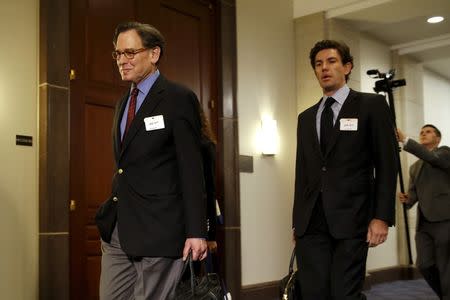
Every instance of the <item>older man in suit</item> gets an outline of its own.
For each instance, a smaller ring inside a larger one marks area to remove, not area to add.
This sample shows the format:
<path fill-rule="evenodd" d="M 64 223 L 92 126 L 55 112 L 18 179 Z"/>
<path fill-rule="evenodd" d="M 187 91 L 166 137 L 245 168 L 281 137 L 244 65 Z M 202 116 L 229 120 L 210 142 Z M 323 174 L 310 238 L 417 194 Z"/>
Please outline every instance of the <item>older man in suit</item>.
<path fill-rule="evenodd" d="M 171 299 L 183 265 L 181 256 L 185 259 L 191 250 L 194 261 L 206 257 L 206 213 L 201 152 L 200 147 L 201 123 L 199 118 L 197 98 L 193 92 L 164 78 L 156 67 L 164 51 L 164 38 L 158 30 L 150 25 L 133 22 L 117 25 L 113 42 L 115 48 L 113 52 L 122 80 L 132 83 L 129 92 L 117 103 L 113 127 L 113 145 L 116 165 L 111 196 L 97 212 L 96 220 L 102 239 L 102 257 L 100 287 L 100 299 Z"/>
<path fill-rule="evenodd" d="M 416 232 L 417 266 L 428 283 L 441 299 L 450 300 L 450 294 L 450 148 L 446 146 L 438 147 L 441 139 L 441 133 L 434 125 L 426 124 L 420 130 L 420 144 L 408 137 L 398 128 L 398 140 L 403 144 L 403 149 L 419 158 L 410 168 L 409 188 L 407 193 L 399 193 L 399 200 L 410 208 L 418 202 L 418 212 Z"/>
<path fill-rule="evenodd" d="M 323 92 L 323 96 L 318 103 L 301 113 L 298 118 L 296 171 L 293 216 L 293 223 L 302 300 L 356 299 L 366 299 L 361 292 L 365 276 L 366 259 L 369 246 L 377 246 L 386 240 L 389 226 L 394 225 L 394 214 L 397 167 L 397 148 L 394 128 L 388 105 L 382 96 L 357 92 L 348 88 L 346 83 L 353 66 L 353 59 L 347 45 L 331 40 L 324 40 L 315 44 L 310 53 L 310 62 Z"/>

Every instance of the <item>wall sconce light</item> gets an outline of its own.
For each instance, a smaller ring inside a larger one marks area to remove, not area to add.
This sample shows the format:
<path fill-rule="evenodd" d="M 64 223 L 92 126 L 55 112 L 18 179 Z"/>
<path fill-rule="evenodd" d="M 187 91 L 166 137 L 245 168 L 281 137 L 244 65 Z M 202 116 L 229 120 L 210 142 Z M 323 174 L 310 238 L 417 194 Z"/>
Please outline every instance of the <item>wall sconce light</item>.
<path fill-rule="evenodd" d="M 277 122 L 276 120 L 265 118 L 266 119 L 262 119 L 261 126 L 261 140 L 262 154 L 270 156 L 270 155 L 274 155 L 278 153 L 278 141 Z"/>

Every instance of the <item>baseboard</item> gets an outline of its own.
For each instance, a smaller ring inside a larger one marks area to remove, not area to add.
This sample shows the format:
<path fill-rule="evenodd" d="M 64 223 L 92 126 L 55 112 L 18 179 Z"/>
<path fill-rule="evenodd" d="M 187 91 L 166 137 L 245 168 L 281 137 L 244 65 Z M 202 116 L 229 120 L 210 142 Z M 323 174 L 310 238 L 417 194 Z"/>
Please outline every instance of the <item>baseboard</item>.
<path fill-rule="evenodd" d="M 268 282 L 258 284 L 242 286 L 241 295 L 241 300 L 271 300 L 279 298 L 278 291 L 279 281 L 274 281 Z"/>
<path fill-rule="evenodd" d="M 399 280 L 409 280 L 421 278 L 419 271 L 413 266 L 397 266 L 373 270 L 368 273 L 365 281 L 364 290 L 368 290 L 372 285 Z M 270 300 L 278 298 L 278 291 L 279 281 L 271 281 L 273 282 L 268 282 L 257 284 L 242 286 L 241 295 L 241 300 Z"/>
<path fill-rule="evenodd" d="M 404 265 L 400 265 L 402 266 L 397 266 L 379 269 L 369 271 L 366 277 L 364 288 L 365 290 L 369 289 L 372 285 L 400 280 L 408 280 L 417 279 L 422 277 L 419 272 L 415 266 Z"/>

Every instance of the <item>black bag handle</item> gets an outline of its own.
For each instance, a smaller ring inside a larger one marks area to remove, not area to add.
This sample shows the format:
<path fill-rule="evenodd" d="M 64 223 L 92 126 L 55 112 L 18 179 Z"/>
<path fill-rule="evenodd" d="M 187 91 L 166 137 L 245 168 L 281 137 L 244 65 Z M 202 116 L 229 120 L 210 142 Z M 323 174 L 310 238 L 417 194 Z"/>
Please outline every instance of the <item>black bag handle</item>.
<path fill-rule="evenodd" d="M 187 268 L 189 267 L 190 271 L 190 282 L 192 295 L 195 295 L 195 285 L 194 278 L 195 278 L 193 265 L 192 254 L 192 249 L 190 249 L 189 252 L 188 256 L 185 262 L 181 273 L 181 277 L 179 278 L 182 278 Z"/>
<path fill-rule="evenodd" d="M 295 248 L 296 250 L 295 246 L 292 252 L 289 266 L 289 275 L 290 275 L 294 272 L 293 268 L 294 262 L 296 255 L 296 253 Z"/>

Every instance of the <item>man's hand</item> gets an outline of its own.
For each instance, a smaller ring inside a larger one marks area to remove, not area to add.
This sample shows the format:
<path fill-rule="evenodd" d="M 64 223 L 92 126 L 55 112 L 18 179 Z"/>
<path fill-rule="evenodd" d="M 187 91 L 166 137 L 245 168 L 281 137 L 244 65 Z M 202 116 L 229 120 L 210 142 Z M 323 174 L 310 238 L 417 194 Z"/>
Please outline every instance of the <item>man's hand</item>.
<path fill-rule="evenodd" d="M 197 260 L 203 260 L 207 255 L 207 244 L 205 239 L 197 238 L 190 238 L 186 239 L 185 244 L 183 251 L 183 261 L 185 261 L 186 260 L 189 253 L 189 250 L 192 250 L 192 258 L 194 261 Z"/>
<path fill-rule="evenodd" d="M 401 131 L 402 130 L 398 128 L 396 129 L 397 133 L 397 139 L 400 143 L 401 141 L 403 144 L 406 138 L 405 134 Z"/>
<path fill-rule="evenodd" d="M 378 219 L 372 219 L 369 225 L 368 229 L 367 238 L 367 242 L 369 243 L 369 247 L 375 247 L 379 245 L 380 244 L 384 243 L 387 238 L 388 232 L 388 225 L 385 221 Z"/>
<path fill-rule="evenodd" d="M 398 195 L 400 202 L 405 204 L 409 203 L 409 197 L 407 193 L 403 193 L 399 192 Z"/>

